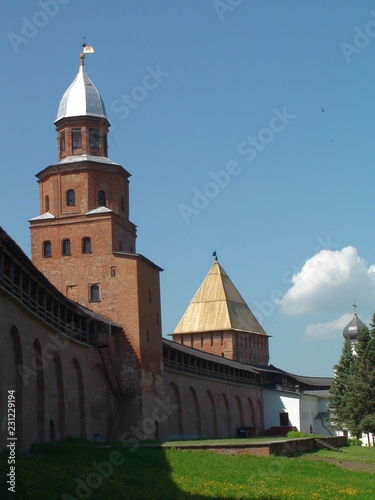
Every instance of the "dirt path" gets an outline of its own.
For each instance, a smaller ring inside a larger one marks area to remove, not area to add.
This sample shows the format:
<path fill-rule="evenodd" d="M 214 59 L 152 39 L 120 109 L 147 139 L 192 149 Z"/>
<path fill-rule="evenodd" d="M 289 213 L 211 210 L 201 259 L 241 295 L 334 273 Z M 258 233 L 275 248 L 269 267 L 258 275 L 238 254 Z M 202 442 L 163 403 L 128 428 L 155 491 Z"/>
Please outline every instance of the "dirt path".
<path fill-rule="evenodd" d="M 328 463 L 334 464 L 347 470 L 360 471 L 367 472 L 375 474 L 375 463 L 371 463 L 359 461 L 353 461 L 342 459 L 339 457 L 335 458 L 327 457 L 314 457 L 310 455 L 304 455 L 303 459 L 316 460 Z"/>

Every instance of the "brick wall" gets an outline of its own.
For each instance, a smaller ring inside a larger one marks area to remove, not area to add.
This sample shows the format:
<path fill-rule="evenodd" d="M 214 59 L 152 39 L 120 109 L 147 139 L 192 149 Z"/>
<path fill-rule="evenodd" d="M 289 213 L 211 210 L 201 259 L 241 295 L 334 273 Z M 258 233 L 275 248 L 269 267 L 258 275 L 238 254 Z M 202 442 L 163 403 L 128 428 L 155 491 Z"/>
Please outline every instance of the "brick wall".
<path fill-rule="evenodd" d="M 103 369 L 99 354 L 96 348 L 85 345 L 56 332 L 0 289 L 0 329 L 2 340 L 0 371 L 0 416 L 6 415 L 7 390 L 16 389 L 16 426 L 17 448 L 26 450 L 35 442 L 62 439 L 67 436 L 92 438 L 95 433 L 105 438 L 109 415 L 114 411 L 114 403 Z M 3 432 L 0 439 L 0 450 L 5 448 L 7 434 Z"/>
<path fill-rule="evenodd" d="M 178 334 L 173 334 L 173 340 L 179 343 L 202 350 L 206 352 L 244 363 L 263 365 L 267 365 L 269 360 L 268 336 L 247 332 L 239 332 L 232 330 L 226 331 L 199 332 Z"/>
<path fill-rule="evenodd" d="M 242 386 L 230 383 L 180 373 L 165 369 L 165 389 L 167 397 L 167 401 L 170 406 L 170 413 L 164 424 L 165 431 L 169 439 L 180 438 L 208 437 L 213 438 L 236 437 L 236 428 L 242 426 L 256 427 L 257 435 L 263 430 L 263 401 L 261 388 Z"/>

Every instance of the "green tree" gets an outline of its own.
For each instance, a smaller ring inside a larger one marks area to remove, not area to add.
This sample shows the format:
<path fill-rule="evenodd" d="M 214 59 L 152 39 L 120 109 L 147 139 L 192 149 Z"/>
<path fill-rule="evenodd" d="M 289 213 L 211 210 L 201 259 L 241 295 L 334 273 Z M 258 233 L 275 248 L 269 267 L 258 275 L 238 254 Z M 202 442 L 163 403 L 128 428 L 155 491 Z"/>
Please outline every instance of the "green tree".
<path fill-rule="evenodd" d="M 346 398 L 346 406 L 347 418 L 345 422 L 345 426 L 353 434 L 358 435 L 362 430 L 360 424 L 361 422 L 367 414 L 367 404 L 366 400 L 368 391 L 367 378 L 366 372 L 367 368 L 367 355 L 369 343 L 371 338 L 369 330 L 364 327 L 357 337 L 357 342 L 355 346 L 355 353 L 353 363 L 351 367 L 351 372 L 350 381 Z"/>
<path fill-rule="evenodd" d="M 354 354 L 350 340 L 346 339 L 339 362 L 335 367 L 335 377 L 330 390 L 329 410 L 332 415 L 334 427 L 341 430 L 346 429 L 357 436 L 361 431 L 369 436 L 370 433 L 375 434 L 375 314 L 374 312 L 370 330 L 365 327 L 358 335 Z"/>
<path fill-rule="evenodd" d="M 332 423 L 334 427 L 340 430 L 349 429 L 349 425 L 352 423 L 350 409 L 351 405 L 350 400 L 352 396 L 352 389 L 354 359 L 351 342 L 349 339 L 345 339 L 341 356 L 338 364 L 334 366 L 335 372 L 335 376 L 330 391 L 330 396 L 328 409 L 332 416 Z"/>
<path fill-rule="evenodd" d="M 359 425 L 362 431 L 368 435 L 368 444 L 370 447 L 370 432 L 372 435 L 372 443 L 374 447 L 375 422 L 375 415 L 371 414 L 367 414 L 361 421 Z"/>
<path fill-rule="evenodd" d="M 375 411 L 375 313 L 372 318 L 371 331 L 363 329 L 358 337 L 358 343 L 356 349 L 356 354 L 354 364 L 354 375 L 353 382 L 355 399 L 353 399 L 351 406 L 353 420 L 356 424 L 357 430 L 368 434 L 375 431 L 374 419 Z"/>

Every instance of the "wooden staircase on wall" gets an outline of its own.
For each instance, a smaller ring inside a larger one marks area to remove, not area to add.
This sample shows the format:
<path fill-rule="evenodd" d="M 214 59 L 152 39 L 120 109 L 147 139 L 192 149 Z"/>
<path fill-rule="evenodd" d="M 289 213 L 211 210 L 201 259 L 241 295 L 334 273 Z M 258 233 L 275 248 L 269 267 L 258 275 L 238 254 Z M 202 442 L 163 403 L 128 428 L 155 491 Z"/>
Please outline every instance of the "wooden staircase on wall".
<path fill-rule="evenodd" d="M 116 366 L 112 351 L 108 344 L 99 344 L 98 347 L 106 375 L 110 384 L 112 394 L 117 398 L 117 408 L 112 418 L 108 422 L 106 436 L 106 441 L 117 439 L 121 431 L 121 422 L 122 410 L 127 399 L 127 396 L 131 396 L 131 393 L 123 388 Z"/>
<path fill-rule="evenodd" d="M 99 351 L 103 364 L 105 372 L 109 381 L 112 392 L 115 396 L 121 395 L 126 393 L 122 388 L 121 382 L 118 374 L 113 356 L 111 349 L 109 345 L 99 345 L 98 347 Z"/>

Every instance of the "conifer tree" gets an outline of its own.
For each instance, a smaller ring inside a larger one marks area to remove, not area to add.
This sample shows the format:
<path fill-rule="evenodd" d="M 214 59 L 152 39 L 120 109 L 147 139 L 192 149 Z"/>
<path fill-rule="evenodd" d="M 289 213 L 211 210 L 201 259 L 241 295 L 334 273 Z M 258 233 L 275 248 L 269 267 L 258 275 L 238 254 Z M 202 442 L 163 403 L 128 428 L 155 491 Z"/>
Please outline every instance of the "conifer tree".
<path fill-rule="evenodd" d="M 351 404 L 350 400 L 352 396 L 352 380 L 354 360 L 351 343 L 350 339 L 345 339 L 341 356 L 338 364 L 334 366 L 335 372 L 335 376 L 330 391 L 330 397 L 328 409 L 332 416 L 332 422 L 333 426 L 340 430 L 348 429 L 351 422 L 350 408 Z"/>
<path fill-rule="evenodd" d="M 348 394 L 346 399 L 348 418 L 345 423 L 348 430 L 357 435 L 362 431 L 360 424 L 367 414 L 367 407 L 366 399 L 368 391 L 368 387 L 366 379 L 367 353 L 370 340 L 370 331 L 364 327 L 357 337 L 357 342 L 355 348 L 355 352 L 350 381 Z"/>
<path fill-rule="evenodd" d="M 330 390 L 331 394 L 329 407 L 333 420 L 333 425 L 340 430 L 346 429 L 357 436 L 361 432 L 375 435 L 375 312 L 372 319 L 371 330 L 364 327 L 357 337 L 357 343 L 353 352 L 350 340 L 346 338 L 339 362 L 335 367 L 335 376 Z"/>
<path fill-rule="evenodd" d="M 372 318 L 371 331 L 363 329 L 358 338 L 354 367 L 355 374 L 354 379 L 355 404 L 352 404 L 353 418 L 359 431 L 369 434 L 375 432 L 375 313 Z"/>

